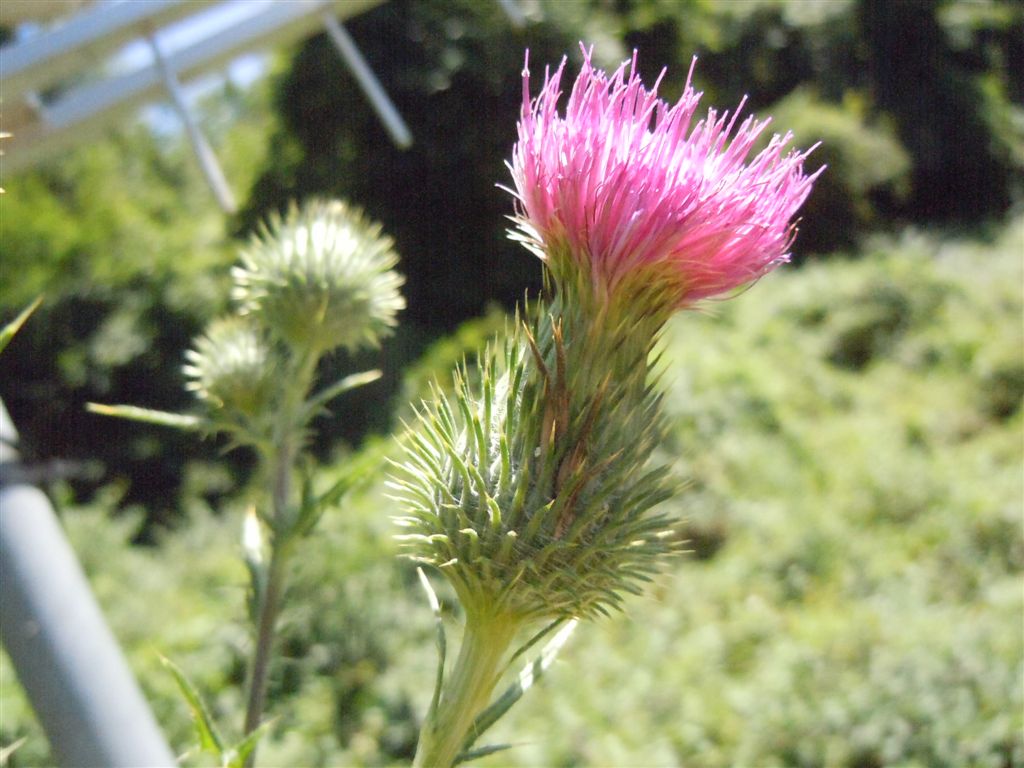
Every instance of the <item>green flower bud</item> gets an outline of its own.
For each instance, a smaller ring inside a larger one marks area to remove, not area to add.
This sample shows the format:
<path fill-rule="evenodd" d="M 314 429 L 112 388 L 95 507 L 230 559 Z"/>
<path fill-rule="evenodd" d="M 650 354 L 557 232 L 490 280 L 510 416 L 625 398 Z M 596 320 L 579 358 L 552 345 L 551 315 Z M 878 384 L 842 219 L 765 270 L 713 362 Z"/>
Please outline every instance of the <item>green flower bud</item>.
<path fill-rule="evenodd" d="M 256 416 L 270 405 L 275 390 L 274 371 L 270 350 L 262 332 L 245 319 L 238 317 L 226 317 L 214 321 L 203 335 L 195 340 L 193 349 L 186 352 L 187 363 L 183 368 L 187 381 L 186 388 L 195 392 L 197 397 L 215 409 L 225 409 L 250 417 Z"/>
<path fill-rule="evenodd" d="M 350 350 L 376 346 L 396 325 L 395 314 L 406 306 L 399 289 L 405 279 L 392 269 L 399 262 L 390 238 L 381 234 L 381 225 L 368 220 L 361 211 L 339 201 L 312 200 L 298 207 L 293 204 L 284 218 L 274 215 L 241 255 L 242 265 L 232 270 L 236 284 L 234 295 L 245 313 L 250 313 L 277 336 L 295 348 L 311 348 L 320 353 L 340 346 Z"/>
<path fill-rule="evenodd" d="M 648 459 L 663 434 L 659 397 L 648 384 L 649 357 L 655 337 L 625 326 L 596 323 L 578 309 L 579 303 L 557 300 L 549 310 L 542 306 L 533 329 L 518 325 L 506 343 L 503 355 L 486 354 L 476 375 L 460 370 L 452 397 L 440 392 L 420 410 L 418 423 L 406 436 L 407 459 L 392 486 L 409 513 L 396 521 L 409 532 L 399 537 L 412 559 L 437 566 L 453 584 L 467 613 L 496 611 L 526 620 L 594 616 L 619 606 L 624 593 L 633 593 L 658 570 L 662 557 L 680 545 L 672 521 L 652 509 L 673 493 L 663 468 L 649 468 Z"/>

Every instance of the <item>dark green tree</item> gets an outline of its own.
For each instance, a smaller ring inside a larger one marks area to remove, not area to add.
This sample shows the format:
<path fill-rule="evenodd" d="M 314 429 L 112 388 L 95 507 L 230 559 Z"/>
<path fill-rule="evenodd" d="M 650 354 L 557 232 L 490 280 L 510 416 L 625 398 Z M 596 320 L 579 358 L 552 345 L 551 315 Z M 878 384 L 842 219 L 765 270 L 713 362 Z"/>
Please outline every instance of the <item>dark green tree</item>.
<path fill-rule="evenodd" d="M 913 157 L 913 186 L 908 205 L 914 219 L 971 221 L 1003 213 L 1010 205 L 1014 165 L 1006 143 L 1012 139 L 998 134 L 993 124 L 1002 99 L 1020 89 L 1020 73 L 1012 74 L 1011 51 L 1021 51 L 1024 32 L 1024 11 L 1019 4 L 995 3 L 992 7 L 1000 12 L 981 19 L 978 25 L 966 31 L 967 44 L 958 50 L 940 20 L 943 13 L 952 10 L 970 14 L 969 4 L 930 0 L 859 0 L 858 13 L 861 37 L 867 53 L 868 77 L 878 107 L 894 116 L 901 139 Z M 994 80 L 995 97 L 987 100 L 980 81 L 985 74 Z"/>

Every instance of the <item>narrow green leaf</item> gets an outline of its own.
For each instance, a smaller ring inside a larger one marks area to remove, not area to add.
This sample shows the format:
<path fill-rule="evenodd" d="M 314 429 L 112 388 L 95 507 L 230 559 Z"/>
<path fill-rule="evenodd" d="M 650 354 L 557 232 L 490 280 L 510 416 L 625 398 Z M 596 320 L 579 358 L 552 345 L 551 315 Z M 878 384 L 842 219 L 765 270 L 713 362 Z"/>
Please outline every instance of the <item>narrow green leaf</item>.
<path fill-rule="evenodd" d="M 0 768 L 6 767 L 11 755 L 24 744 L 27 739 L 27 735 L 26 737 L 22 737 L 8 745 L 0 749 Z"/>
<path fill-rule="evenodd" d="M 221 764 L 222 768 L 245 768 L 246 762 L 254 751 L 262 737 L 266 735 L 270 727 L 276 721 L 271 719 L 263 723 L 225 753 Z"/>
<path fill-rule="evenodd" d="M 465 751 L 459 754 L 455 759 L 453 766 L 466 762 L 477 759 L 512 748 L 513 744 L 498 744 Z"/>
<path fill-rule="evenodd" d="M 311 417 L 323 406 L 331 400 L 345 392 L 372 382 L 380 378 L 383 373 L 379 370 L 371 370 L 350 375 L 345 377 L 317 393 L 306 402 L 303 412 L 303 422 Z"/>
<path fill-rule="evenodd" d="M 293 528 L 289 534 L 298 537 L 308 535 L 315 527 L 327 509 L 338 505 L 342 499 L 366 474 L 362 469 L 360 462 L 353 466 L 349 466 L 335 483 L 323 493 L 316 497 L 314 493 L 311 481 L 304 483 L 302 491 L 302 502 Z"/>
<path fill-rule="evenodd" d="M 360 473 L 349 469 L 326 491 L 316 499 L 314 506 L 324 509 L 337 505 L 346 494 L 356 483 L 360 477 Z"/>
<path fill-rule="evenodd" d="M 249 506 L 243 519 L 242 539 L 243 561 L 250 576 L 250 587 L 247 594 L 247 608 L 250 619 L 255 625 L 258 621 L 259 609 L 263 601 L 263 596 L 266 586 L 267 573 L 263 524 L 254 506 Z"/>
<path fill-rule="evenodd" d="M 206 426 L 207 422 L 198 416 L 168 412 L 127 405 L 105 405 L 90 402 L 86 404 L 86 410 L 92 413 L 135 421 L 160 425 L 185 430 L 199 430 Z"/>
<path fill-rule="evenodd" d="M 512 665 L 517 659 L 524 655 L 541 640 L 564 623 L 567 619 L 559 618 L 546 625 L 536 633 L 519 648 L 510 659 L 506 667 L 506 669 Z"/>
<path fill-rule="evenodd" d="M 6 325 L 0 331 L 0 353 L 5 348 L 31 315 L 38 307 L 41 302 L 43 297 L 39 296 L 19 314 L 16 318 Z"/>
<path fill-rule="evenodd" d="M 219 763 L 223 761 L 224 753 L 223 742 L 210 715 L 208 710 L 199 693 L 180 668 L 165 657 L 161 657 L 162 664 L 169 669 L 188 705 L 193 719 L 200 748 L 215 755 Z"/>
<path fill-rule="evenodd" d="M 469 731 L 463 749 L 467 751 L 462 754 L 472 754 L 468 751 L 479 737 L 505 714 L 545 672 L 550 666 L 577 626 L 579 620 L 573 619 L 565 624 L 548 642 L 537 657 L 523 668 L 513 683 L 494 702 L 478 715 Z M 525 646 L 530 646 L 543 636 L 551 626 L 529 640 Z"/>
<path fill-rule="evenodd" d="M 417 573 L 423 588 L 426 593 L 431 609 L 435 616 L 437 635 L 437 644 L 439 657 L 434 690 L 427 716 L 427 720 L 432 719 L 438 707 L 443 683 L 446 658 L 446 638 L 439 601 L 425 573 L 422 568 L 417 568 Z"/>

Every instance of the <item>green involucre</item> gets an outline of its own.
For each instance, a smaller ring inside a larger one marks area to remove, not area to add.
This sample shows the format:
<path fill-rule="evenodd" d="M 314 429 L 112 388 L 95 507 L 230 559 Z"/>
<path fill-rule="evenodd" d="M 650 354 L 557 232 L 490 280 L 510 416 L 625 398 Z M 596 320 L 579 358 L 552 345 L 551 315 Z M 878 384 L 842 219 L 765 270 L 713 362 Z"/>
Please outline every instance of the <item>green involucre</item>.
<path fill-rule="evenodd" d="M 399 289 L 405 279 L 393 269 L 399 261 L 390 238 L 382 234 L 380 225 L 367 219 L 361 211 L 340 201 L 311 200 L 300 207 L 293 204 L 284 217 L 273 216 L 241 255 L 242 264 L 233 270 L 236 284 L 234 294 L 244 312 L 249 313 L 278 337 L 293 346 L 326 351 L 340 346 L 350 350 L 376 346 L 396 325 L 395 315 L 406 306 Z"/>
<path fill-rule="evenodd" d="M 594 616 L 620 606 L 624 593 L 634 593 L 657 571 L 660 558 L 680 546 L 671 521 L 651 509 L 673 493 L 663 468 L 649 468 L 648 460 L 663 432 L 659 395 L 649 386 L 650 354 L 656 338 L 625 321 L 597 322 L 572 298 L 538 306 L 530 327 L 518 320 L 501 351 L 487 349 L 477 369 L 460 368 L 452 395 L 437 390 L 431 402 L 424 403 L 405 438 L 406 460 L 391 485 L 408 512 L 396 521 L 408 531 L 400 537 L 410 558 L 439 567 L 455 587 L 467 613 L 499 610 L 528 620 Z"/>

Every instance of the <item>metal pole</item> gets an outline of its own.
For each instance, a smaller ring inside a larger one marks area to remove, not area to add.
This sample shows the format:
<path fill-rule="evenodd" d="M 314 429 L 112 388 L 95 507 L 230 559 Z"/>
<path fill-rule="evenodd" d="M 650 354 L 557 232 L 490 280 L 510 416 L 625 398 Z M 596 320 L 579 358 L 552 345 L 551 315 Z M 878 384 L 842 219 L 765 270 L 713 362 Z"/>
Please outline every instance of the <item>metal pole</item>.
<path fill-rule="evenodd" d="M 177 764 L 89 588 L 88 583 L 46 496 L 41 491 L 16 479 L 16 431 L 0 401 L 0 638 L 12 661 L 18 677 L 49 740 L 54 758 L 63 766 L 78 768 L 97 766 L 116 768 L 164 768 Z"/>
<path fill-rule="evenodd" d="M 209 186 L 222 210 L 228 214 L 234 214 L 237 210 L 237 204 L 221 168 L 212 149 L 206 140 L 186 101 L 178 79 L 163 53 L 154 33 L 150 32 L 147 37 L 166 89 L 187 131 L 196 158 Z"/>
<path fill-rule="evenodd" d="M 46 107 L 47 125 L 31 122 L 19 127 L 8 144 L 4 168 L 10 173 L 52 156 L 57 149 L 78 144 L 97 134 L 104 127 L 123 119 L 135 108 L 164 95 L 165 84 L 159 66 L 155 63 L 70 89 Z M 322 13 L 330 9 L 345 19 L 380 5 L 382 0 L 252 0 L 247 4 L 257 10 L 230 28 L 164 53 L 170 68 L 180 81 L 227 64 L 240 54 L 249 50 L 279 46 L 323 29 Z M 16 94 L 10 93 L 5 69 L 11 46 L 0 46 L 0 90 L 4 95 L 4 104 L 10 106 Z M 132 0 L 113 4 L 105 2 L 96 6 L 106 12 L 125 6 L 148 5 L 147 0 Z M 41 63 L 42 75 L 46 75 L 46 63 Z M 41 78 L 46 85 L 54 84 L 46 77 Z M 9 0 L 0 0 L 1 8 Z"/>
<path fill-rule="evenodd" d="M 330 13 L 323 13 L 323 22 L 330 38 L 388 132 L 394 144 L 403 150 L 412 146 L 412 135 L 397 109 L 356 46 L 354 41 L 338 20 Z"/>

